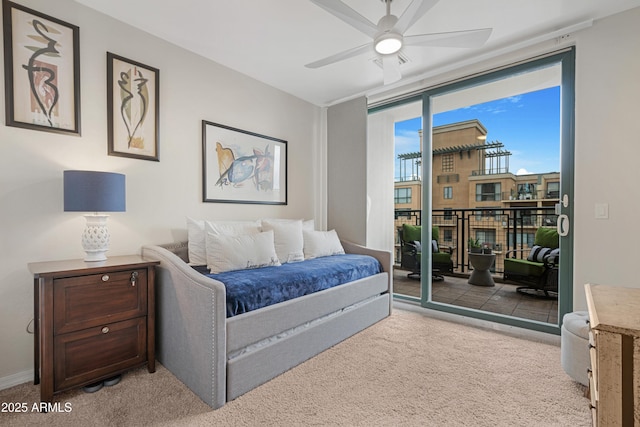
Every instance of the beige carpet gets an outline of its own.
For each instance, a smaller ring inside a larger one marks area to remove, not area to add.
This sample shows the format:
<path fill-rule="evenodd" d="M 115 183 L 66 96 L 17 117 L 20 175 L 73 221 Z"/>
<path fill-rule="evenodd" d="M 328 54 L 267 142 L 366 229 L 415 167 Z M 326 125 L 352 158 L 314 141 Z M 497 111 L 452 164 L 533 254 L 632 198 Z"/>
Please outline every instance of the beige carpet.
<path fill-rule="evenodd" d="M 583 395 L 583 387 L 573 382 L 560 368 L 560 347 L 514 337 L 507 334 L 427 317 L 419 313 L 396 309 L 392 316 L 213 412 L 161 365 L 153 375 L 141 369 L 126 374 L 120 384 L 92 394 L 74 391 L 58 395 L 56 401 L 71 408 L 67 413 L 0 414 L 0 425 L 19 426 L 133 426 L 143 425 L 166 426 L 304 426 L 308 425 L 389 426 L 590 426 L 589 402 Z M 0 391 L 0 402 L 26 402 L 29 407 L 38 400 L 39 387 L 29 383 Z"/>

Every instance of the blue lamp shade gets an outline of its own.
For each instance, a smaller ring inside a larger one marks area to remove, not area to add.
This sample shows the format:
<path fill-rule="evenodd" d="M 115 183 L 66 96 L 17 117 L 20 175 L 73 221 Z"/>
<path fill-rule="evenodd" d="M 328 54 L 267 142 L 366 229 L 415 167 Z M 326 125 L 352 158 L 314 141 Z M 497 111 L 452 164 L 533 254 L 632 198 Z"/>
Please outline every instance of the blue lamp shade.
<path fill-rule="evenodd" d="M 63 172 L 64 190 L 64 212 L 125 212 L 126 203 L 125 175 L 117 173 L 89 171 L 81 171 L 69 170 Z"/>

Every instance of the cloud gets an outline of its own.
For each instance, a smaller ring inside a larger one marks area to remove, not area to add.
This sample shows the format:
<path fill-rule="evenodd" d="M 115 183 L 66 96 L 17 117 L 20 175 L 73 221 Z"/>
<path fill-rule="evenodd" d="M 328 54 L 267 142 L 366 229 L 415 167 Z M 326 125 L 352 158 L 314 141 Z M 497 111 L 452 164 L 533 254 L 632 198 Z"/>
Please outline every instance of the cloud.
<path fill-rule="evenodd" d="M 516 175 L 526 175 L 531 174 L 534 172 L 530 172 L 524 168 L 520 168 L 516 173 Z"/>

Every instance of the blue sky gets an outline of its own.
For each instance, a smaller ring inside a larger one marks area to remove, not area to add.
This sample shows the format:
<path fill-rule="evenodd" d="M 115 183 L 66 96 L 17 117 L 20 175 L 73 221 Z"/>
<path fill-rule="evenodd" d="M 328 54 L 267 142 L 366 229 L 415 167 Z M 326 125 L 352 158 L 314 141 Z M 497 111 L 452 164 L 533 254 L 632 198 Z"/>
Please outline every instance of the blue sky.
<path fill-rule="evenodd" d="M 560 168 L 559 142 L 560 138 L 560 86 L 501 99 L 437 114 L 433 116 L 433 127 L 469 120 L 478 119 L 488 131 L 487 142 L 498 141 L 504 143 L 505 149 L 512 153 L 509 159 L 509 172 L 514 173 L 535 173 L 558 172 Z M 419 139 L 417 131 L 422 128 L 421 117 L 396 123 L 395 136 L 396 177 L 398 165 L 397 154 L 419 151 Z"/>

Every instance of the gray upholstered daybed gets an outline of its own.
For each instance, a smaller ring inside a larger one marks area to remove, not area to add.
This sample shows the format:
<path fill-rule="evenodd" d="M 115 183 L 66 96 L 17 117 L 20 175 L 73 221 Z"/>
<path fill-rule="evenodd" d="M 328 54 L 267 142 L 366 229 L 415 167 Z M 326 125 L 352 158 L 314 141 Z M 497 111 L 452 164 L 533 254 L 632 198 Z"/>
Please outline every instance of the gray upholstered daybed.
<path fill-rule="evenodd" d="M 392 258 L 390 252 L 374 250 L 343 241 L 345 253 L 371 255 L 380 262 L 383 272 L 335 287 L 228 318 L 227 314 L 225 288 L 223 284 L 198 272 L 187 264 L 187 242 L 160 246 L 146 246 L 141 249 L 145 258 L 161 261 L 156 273 L 157 323 L 157 359 L 205 402 L 215 409 L 388 316 L 391 312 L 392 294 Z"/>

